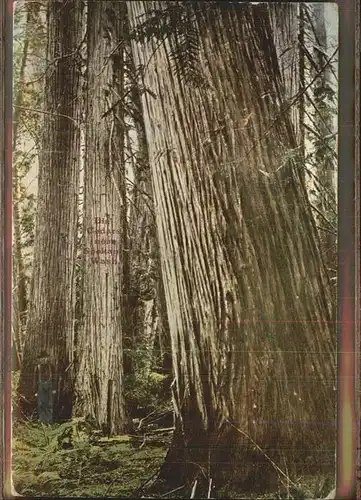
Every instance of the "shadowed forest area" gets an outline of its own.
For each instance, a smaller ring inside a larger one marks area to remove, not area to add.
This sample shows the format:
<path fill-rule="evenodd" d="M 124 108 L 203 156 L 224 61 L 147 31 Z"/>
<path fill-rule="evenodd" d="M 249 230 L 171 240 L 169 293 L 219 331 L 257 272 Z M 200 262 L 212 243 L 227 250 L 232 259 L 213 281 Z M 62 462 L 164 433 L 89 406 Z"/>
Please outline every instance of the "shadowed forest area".
<path fill-rule="evenodd" d="M 31 496 L 158 498 L 222 498 L 305 499 L 325 497 L 334 486 L 336 419 L 337 156 L 338 31 L 337 6 L 329 3 L 260 3 L 225 1 L 16 0 L 14 14 L 13 230 L 13 486 L 19 494 Z"/>

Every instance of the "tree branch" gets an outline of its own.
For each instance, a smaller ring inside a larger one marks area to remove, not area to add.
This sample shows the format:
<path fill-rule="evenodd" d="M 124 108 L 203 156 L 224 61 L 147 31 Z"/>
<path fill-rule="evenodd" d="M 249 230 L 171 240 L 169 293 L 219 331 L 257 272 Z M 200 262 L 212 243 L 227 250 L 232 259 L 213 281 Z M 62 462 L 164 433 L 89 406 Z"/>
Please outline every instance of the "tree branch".
<path fill-rule="evenodd" d="M 307 130 L 320 140 L 325 146 L 331 152 L 333 157 L 336 157 L 336 153 L 335 152 L 329 145 L 325 139 L 317 132 L 307 125 L 308 124 L 303 123 L 303 125 L 306 129 Z"/>
<path fill-rule="evenodd" d="M 14 108 L 20 109 L 24 111 L 34 112 L 37 113 L 54 116 L 57 117 L 61 117 L 66 118 L 73 122 L 79 129 L 80 125 L 74 118 L 73 118 L 67 115 L 59 113 L 55 113 L 47 111 L 29 107 L 19 106 L 14 105 Z"/>
<path fill-rule="evenodd" d="M 311 203 L 310 204 L 311 208 L 318 214 L 325 223 L 329 225 L 332 229 L 333 230 L 337 233 L 337 229 L 324 215 L 318 208 Z"/>
<path fill-rule="evenodd" d="M 286 114 L 292 107 L 307 91 L 320 76 L 330 63 L 338 51 L 337 47 L 334 52 L 326 62 L 324 66 L 320 69 L 308 85 L 301 90 L 296 93 L 294 97 L 291 101 L 278 115 L 272 122 L 268 129 L 250 149 L 246 152 L 244 157 L 240 160 L 245 160 L 248 156 L 268 135 L 280 118 L 286 115 Z"/>

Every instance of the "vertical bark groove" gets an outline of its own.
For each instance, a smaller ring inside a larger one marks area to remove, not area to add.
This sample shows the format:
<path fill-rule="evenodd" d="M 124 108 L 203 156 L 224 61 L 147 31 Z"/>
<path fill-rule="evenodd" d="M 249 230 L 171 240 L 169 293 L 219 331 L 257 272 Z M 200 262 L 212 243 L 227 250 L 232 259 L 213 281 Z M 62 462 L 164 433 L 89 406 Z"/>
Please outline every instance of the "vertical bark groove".
<path fill-rule="evenodd" d="M 44 118 L 38 180 L 38 201 L 33 270 L 24 351 L 24 360 L 20 380 L 20 398 L 23 413 L 32 413 L 35 407 L 34 392 L 34 371 L 37 354 L 43 350 L 47 351 L 55 368 L 58 382 L 55 411 L 55 419 L 69 416 L 71 409 L 71 369 L 68 369 L 73 347 L 75 254 L 77 222 L 77 199 L 79 144 L 79 128 L 77 124 L 79 116 L 78 100 L 80 84 L 80 64 L 77 57 L 80 41 L 82 4 L 81 0 L 72 0 L 65 3 L 57 1 L 50 2 L 47 9 L 48 40 L 47 53 L 47 60 L 50 65 L 56 58 L 57 64 L 49 66 L 45 79 L 44 104 Z"/>
<path fill-rule="evenodd" d="M 219 476 L 225 467 L 217 463 L 222 442 L 232 439 L 230 432 L 225 430 L 227 421 L 233 422 L 261 445 L 275 447 L 290 456 L 297 455 L 297 448 L 310 443 L 333 442 L 335 343 L 331 322 L 329 287 L 318 247 L 317 235 L 302 178 L 288 154 L 297 145 L 290 117 L 281 114 L 281 75 L 268 7 L 239 4 L 223 10 L 220 6 L 216 16 L 205 9 L 199 19 L 201 69 L 210 87 L 201 90 L 185 84 L 173 70 L 171 54 L 176 42 L 170 37 L 156 50 L 157 41 L 133 42 L 133 51 L 136 64 L 145 68 L 144 83 L 156 96 L 142 95 L 153 183 L 162 270 L 170 329 L 175 380 L 174 396 L 178 433 L 175 444 L 178 454 L 171 454 L 167 466 L 178 468 L 174 475 L 181 481 L 185 469 L 195 463 Z M 129 2 L 128 11 L 133 28 L 154 8 L 165 9 L 165 2 Z M 310 420 L 330 423 L 317 425 L 311 434 L 304 423 Z M 240 465 L 233 456 L 233 468 Z M 293 423 L 280 426 L 279 421 Z"/>
<path fill-rule="evenodd" d="M 86 128 L 86 144 L 84 182 L 84 244 L 85 248 L 83 286 L 83 322 L 78 342 L 79 362 L 76 410 L 78 414 L 92 417 L 109 434 L 123 432 L 126 422 L 123 395 L 123 360 L 122 333 L 124 321 L 123 312 L 124 307 L 126 267 L 124 257 L 126 250 L 126 213 L 124 159 L 123 153 L 124 139 L 124 113 L 119 98 L 123 93 L 123 50 L 122 42 L 125 4 L 109 1 L 105 2 L 93 2 L 88 5 L 88 66 Z"/>

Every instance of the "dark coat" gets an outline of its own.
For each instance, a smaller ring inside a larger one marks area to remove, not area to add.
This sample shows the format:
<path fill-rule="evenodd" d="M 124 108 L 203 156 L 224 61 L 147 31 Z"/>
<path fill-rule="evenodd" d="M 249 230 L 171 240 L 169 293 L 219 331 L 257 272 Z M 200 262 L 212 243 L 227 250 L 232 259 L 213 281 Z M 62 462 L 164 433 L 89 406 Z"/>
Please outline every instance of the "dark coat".
<path fill-rule="evenodd" d="M 38 419 L 42 422 L 47 423 L 52 422 L 53 418 L 54 402 L 54 396 L 56 387 L 54 370 L 52 365 L 48 360 L 43 360 L 38 363 L 35 369 L 35 375 L 37 395 L 37 407 Z"/>

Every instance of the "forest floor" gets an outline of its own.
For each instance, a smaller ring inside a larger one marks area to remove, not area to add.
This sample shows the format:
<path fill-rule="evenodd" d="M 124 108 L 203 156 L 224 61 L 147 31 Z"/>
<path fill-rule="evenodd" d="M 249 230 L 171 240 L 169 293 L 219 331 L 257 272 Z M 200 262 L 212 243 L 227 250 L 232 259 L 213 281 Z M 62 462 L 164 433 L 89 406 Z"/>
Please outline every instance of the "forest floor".
<path fill-rule="evenodd" d="M 35 423 L 21 424 L 16 425 L 13 432 L 13 480 L 15 490 L 20 494 L 29 496 L 104 497 L 134 497 L 142 485 L 158 471 L 167 451 L 167 447 L 161 440 L 143 445 L 138 440 L 137 447 L 129 435 L 107 438 L 90 434 L 86 424 L 79 419 L 59 425 L 47 426 Z"/>
<path fill-rule="evenodd" d="M 190 494 L 180 491 L 168 494 L 161 486 L 158 493 L 152 489 L 152 494 L 146 495 L 146 485 L 156 477 L 167 452 L 171 436 L 167 429 L 159 433 L 155 431 L 151 437 L 144 439 L 143 435 L 133 436 L 126 435 L 107 438 L 96 432 L 82 418 L 61 424 L 48 426 L 34 422 L 22 423 L 15 423 L 13 431 L 13 481 L 15 490 L 21 495 L 39 497 L 84 497 L 167 498 L 190 498 Z M 236 492 L 219 492 L 217 498 L 235 498 L 289 499 L 319 498 L 327 493 L 333 483 L 332 476 L 322 476 L 298 478 L 299 488 L 286 490 L 281 488 L 277 493 L 258 495 Z"/>

